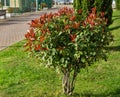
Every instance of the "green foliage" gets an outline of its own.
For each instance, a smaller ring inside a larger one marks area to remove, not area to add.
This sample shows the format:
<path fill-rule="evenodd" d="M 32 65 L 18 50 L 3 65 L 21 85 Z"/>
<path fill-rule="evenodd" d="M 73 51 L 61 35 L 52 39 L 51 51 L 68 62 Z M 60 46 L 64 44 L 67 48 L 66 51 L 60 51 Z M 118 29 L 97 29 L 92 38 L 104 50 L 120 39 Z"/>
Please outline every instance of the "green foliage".
<path fill-rule="evenodd" d="M 120 9 L 120 0 L 116 0 L 116 6 L 119 11 Z"/>
<path fill-rule="evenodd" d="M 80 3 L 81 5 L 81 0 L 74 0 L 74 4 L 73 2 L 74 6 L 74 8 L 79 9 L 81 8 Z"/>

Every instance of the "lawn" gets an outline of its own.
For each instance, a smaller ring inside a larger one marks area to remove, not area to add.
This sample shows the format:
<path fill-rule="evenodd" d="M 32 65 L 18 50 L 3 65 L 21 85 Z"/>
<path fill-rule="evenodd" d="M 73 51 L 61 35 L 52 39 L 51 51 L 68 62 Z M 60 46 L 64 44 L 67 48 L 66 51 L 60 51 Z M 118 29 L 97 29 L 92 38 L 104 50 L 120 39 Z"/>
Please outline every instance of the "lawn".
<path fill-rule="evenodd" d="M 0 97 L 66 97 L 66 96 L 62 94 L 61 84 L 62 74 L 59 73 L 59 74 L 54 71 L 54 69 L 46 68 L 41 65 L 44 63 L 41 63 L 36 59 L 28 57 L 28 55 L 24 50 L 23 45 L 25 42 L 24 40 L 4 50 L 0 51 Z M 96 63 L 92 66 L 87 68 L 88 69 L 82 69 L 80 74 L 78 76 L 76 82 L 76 86 L 74 91 L 74 95 L 71 97 L 120 97 L 120 46 L 120 12 L 114 10 L 113 17 L 113 23 L 110 27 L 110 32 L 111 30 L 114 36 L 114 42 L 109 45 L 108 49 L 109 51 L 108 60 L 107 62 L 103 61 L 102 60 Z"/>

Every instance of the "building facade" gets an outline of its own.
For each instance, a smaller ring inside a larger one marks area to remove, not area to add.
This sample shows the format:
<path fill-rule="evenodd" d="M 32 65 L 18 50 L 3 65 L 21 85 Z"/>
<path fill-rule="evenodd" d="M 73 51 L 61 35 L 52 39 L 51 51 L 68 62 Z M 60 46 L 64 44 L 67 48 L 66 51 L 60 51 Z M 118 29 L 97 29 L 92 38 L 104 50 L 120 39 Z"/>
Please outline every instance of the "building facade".
<path fill-rule="evenodd" d="M 20 9 L 18 10 L 22 12 L 34 10 L 35 8 L 35 10 L 40 8 L 41 3 L 47 3 L 45 4 L 49 7 L 48 8 L 52 7 L 52 0 L 0 0 L 1 4 L 5 7 L 8 8 L 8 7 L 16 9 Z"/>
<path fill-rule="evenodd" d="M 10 6 L 10 0 L 0 0 L 0 2 L 1 2 L 3 6 Z"/>

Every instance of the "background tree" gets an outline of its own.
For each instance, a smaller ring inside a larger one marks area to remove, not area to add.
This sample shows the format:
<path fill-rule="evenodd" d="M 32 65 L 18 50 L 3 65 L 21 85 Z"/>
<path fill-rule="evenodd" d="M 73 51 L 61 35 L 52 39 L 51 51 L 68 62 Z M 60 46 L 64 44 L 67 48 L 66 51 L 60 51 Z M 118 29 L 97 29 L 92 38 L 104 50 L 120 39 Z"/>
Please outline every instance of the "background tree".
<path fill-rule="evenodd" d="M 0 4 L 0 9 L 3 9 L 3 5 L 1 1 Z"/>
<path fill-rule="evenodd" d="M 75 2 L 74 7 L 76 10 L 77 10 L 81 8 L 83 10 L 84 14 L 86 14 L 91 11 L 91 8 L 96 7 L 98 15 L 100 12 L 104 12 L 105 13 L 105 17 L 107 20 L 107 25 L 110 25 L 112 22 L 112 0 L 74 0 L 74 4 Z M 119 0 L 118 1 L 119 3 Z"/>
<path fill-rule="evenodd" d="M 120 10 L 120 0 L 116 0 L 116 6 L 117 10 Z"/>

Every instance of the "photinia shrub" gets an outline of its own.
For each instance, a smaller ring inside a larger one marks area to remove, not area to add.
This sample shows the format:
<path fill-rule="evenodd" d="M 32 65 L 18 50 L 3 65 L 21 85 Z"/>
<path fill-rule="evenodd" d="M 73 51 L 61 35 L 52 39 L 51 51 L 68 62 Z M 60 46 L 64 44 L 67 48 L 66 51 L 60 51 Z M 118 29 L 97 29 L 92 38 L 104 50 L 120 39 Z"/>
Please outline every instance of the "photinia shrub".
<path fill-rule="evenodd" d="M 73 92 L 75 84 L 75 80 L 77 76 L 81 69 L 91 65 L 100 59 L 102 59 L 106 60 L 106 52 L 107 54 L 105 47 L 111 42 L 113 38 L 106 25 L 106 21 L 104 17 L 104 13 L 102 11 L 98 16 L 96 13 L 96 8 L 92 8 L 90 14 L 89 12 L 87 17 L 82 15 L 82 11 L 81 9 L 76 11 L 76 12 L 71 8 L 70 8 L 65 7 L 61 9 L 56 13 L 54 13 L 44 14 L 38 18 L 33 20 L 32 20 L 30 24 L 29 22 L 30 28 L 25 35 L 27 41 L 26 42 L 25 46 L 27 51 L 37 58 L 41 59 L 44 63 L 45 66 L 50 67 L 54 67 L 55 69 L 59 69 L 63 74 L 62 84 L 63 88 L 63 92 L 68 95 L 71 95 Z"/>

